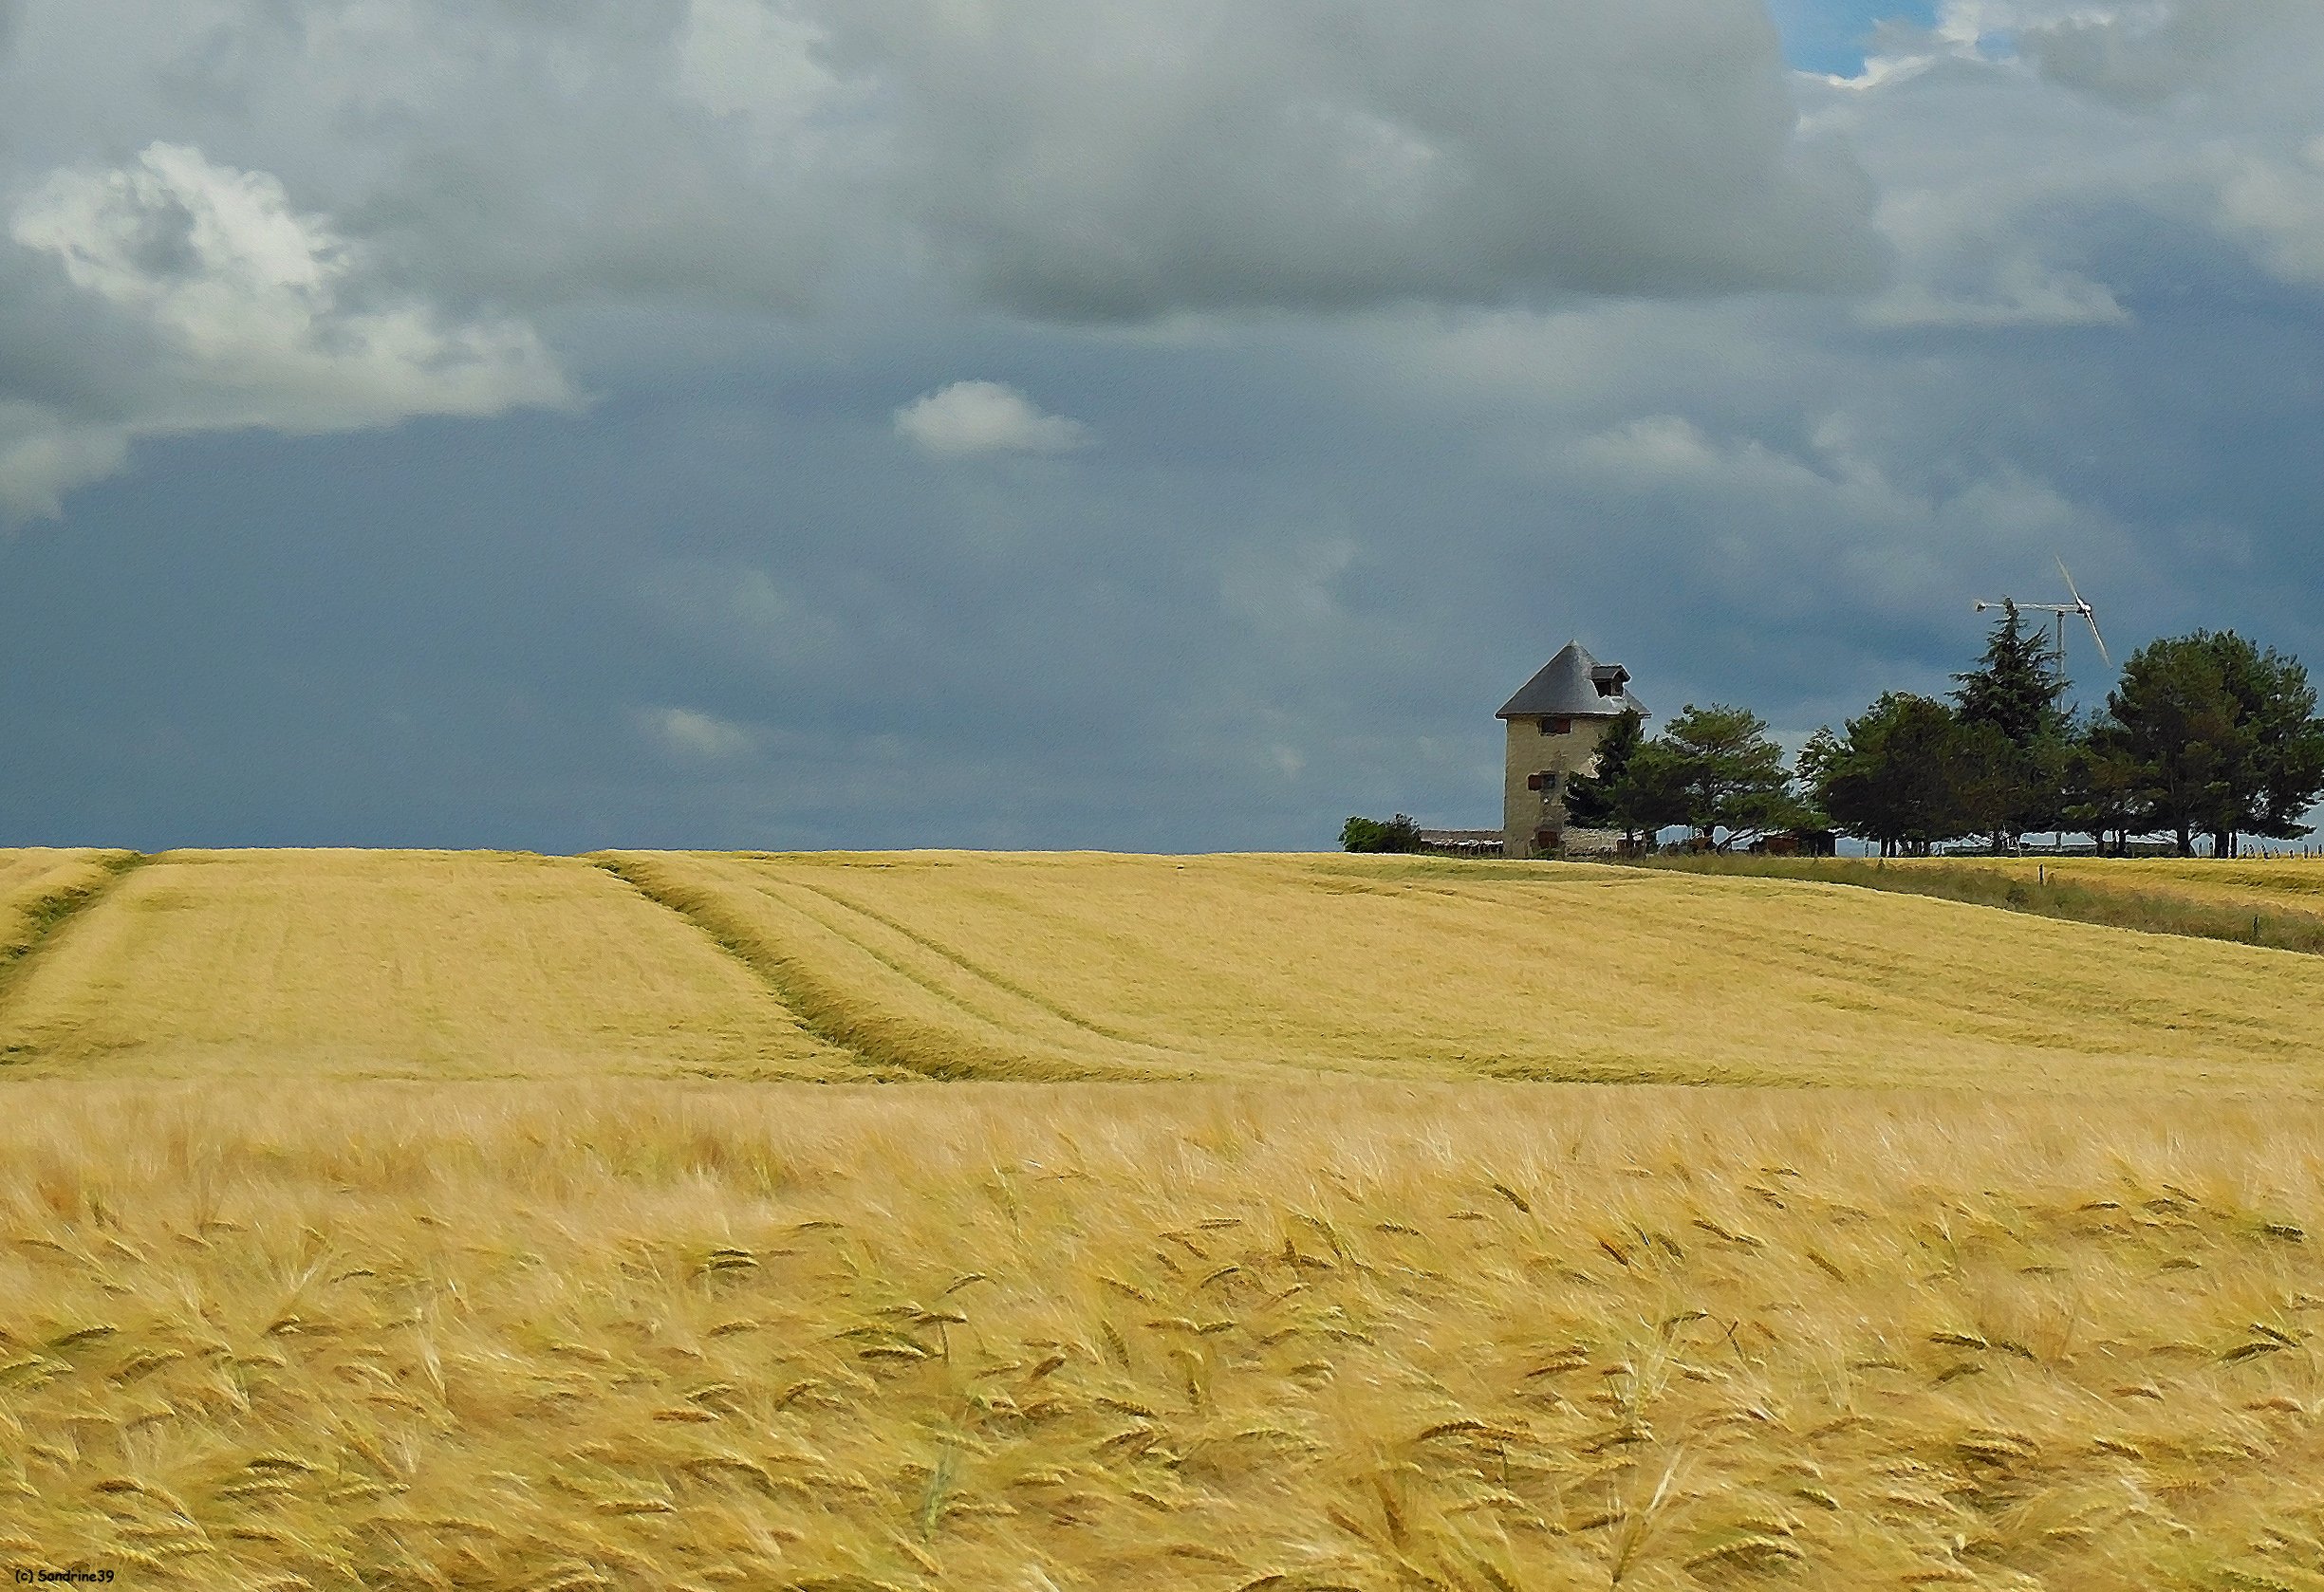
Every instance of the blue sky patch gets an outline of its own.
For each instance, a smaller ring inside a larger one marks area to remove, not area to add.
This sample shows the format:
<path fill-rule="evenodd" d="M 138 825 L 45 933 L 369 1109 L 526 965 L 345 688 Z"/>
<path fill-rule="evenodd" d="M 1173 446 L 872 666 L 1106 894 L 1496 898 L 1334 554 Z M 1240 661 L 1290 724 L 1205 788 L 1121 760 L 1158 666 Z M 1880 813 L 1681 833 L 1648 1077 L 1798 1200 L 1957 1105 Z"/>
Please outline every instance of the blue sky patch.
<path fill-rule="evenodd" d="M 1925 27 L 1934 24 L 1937 9 L 1934 0 L 1771 0 L 1771 11 L 1782 36 L 1787 61 L 1799 69 L 1850 77 L 1862 72 L 1866 43 L 1878 23 L 1894 18 Z"/>

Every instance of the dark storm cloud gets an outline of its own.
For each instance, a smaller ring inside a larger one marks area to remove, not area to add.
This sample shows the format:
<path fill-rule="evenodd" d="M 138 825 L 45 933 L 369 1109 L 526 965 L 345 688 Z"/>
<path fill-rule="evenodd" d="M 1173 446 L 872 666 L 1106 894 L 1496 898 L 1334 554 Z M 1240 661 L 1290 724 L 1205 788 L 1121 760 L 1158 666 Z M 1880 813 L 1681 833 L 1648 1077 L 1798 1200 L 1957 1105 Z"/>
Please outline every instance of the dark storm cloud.
<path fill-rule="evenodd" d="M 1954 3 L 1887 28 L 1852 82 L 1782 76 L 1765 16 L 1728 1 L 1463 7 L 957 3 L 363 6 L 217 1 L 178 7 L 28 5 L 0 101 L 0 482 L 36 520 L 0 538 L 0 807 L 29 839 L 493 843 L 1314 845 L 1357 808 L 1493 821 L 1498 701 L 1570 635 L 1629 665 L 1651 705 L 1743 700 L 1796 733 L 1894 687 L 1939 689 L 1977 650 L 1976 596 L 2045 597 L 2062 553 L 2117 641 L 2226 623 L 2324 660 L 2311 438 L 2324 412 L 2324 157 L 2307 92 L 2324 54 L 2306 9 Z"/>
<path fill-rule="evenodd" d="M 1572 289 L 1631 293 L 1862 284 L 1877 268 L 1865 183 L 1842 149 L 1798 139 L 1772 26 L 1753 0 L 1642 0 L 1615 10 L 1582 0 L 1471 0 L 1423 12 L 1387 0 L 1353 4 L 1025 0 L 1000 6 L 913 0 L 704 0 L 640 6 L 212 4 L 177 8 L 157 26 L 144 8 L 95 0 L 42 10 L 35 31 L 66 69 L 12 84 L 50 159 L 120 157 L 154 136 L 194 141 L 214 159 L 273 174 L 420 287 L 514 302 L 664 297 L 789 307 L 873 258 L 925 250 L 943 281 L 1036 314 L 1135 316 L 1179 306 L 1357 305 L 1399 298 L 1500 301 Z"/>
<path fill-rule="evenodd" d="M 881 291 L 987 300 L 1035 316 L 1141 318 L 1180 307 L 1354 307 L 1404 299 L 1498 303 L 1571 291 L 1676 293 L 1867 282 L 1876 264 L 1865 181 L 1837 144 L 1799 139 L 1768 21 L 1748 0 L 1654 0 L 1624 9 L 1472 0 L 1426 20 L 1404 5 L 935 4 L 668 0 L 653 6 L 213 1 L 156 12 L 124 0 L 54 0 L 25 10 L 25 46 L 0 76 L 12 249 L 0 261 L 0 361 L 41 336 L 30 308 L 56 275 L 154 341 L 183 394 L 155 404 L 139 362 L 89 372 L 112 403 L 0 413 L 0 512 L 45 513 L 139 437 L 201 425 L 203 382 L 231 395 L 211 424 L 331 425 L 559 399 L 564 392 L 519 319 L 567 308 L 709 306 L 809 316 Z M 429 383 L 425 371 L 462 356 L 502 362 L 495 380 Z M 284 371 L 293 346 L 328 357 Z"/>
<path fill-rule="evenodd" d="M 899 206 L 998 301 L 1030 314 L 1122 318 L 1186 307 L 1356 305 L 1403 297 L 1487 303 L 1559 292 L 1682 293 L 1743 287 L 1862 286 L 1878 268 L 1863 179 L 1840 149 L 1798 141 L 1771 25 L 1749 0 L 1639 0 L 1615 9 L 1583 0 L 1469 0 L 1422 9 L 1392 0 L 1349 4 L 1090 5 L 1056 0 L 993 8 L 853 1 L 817 9 L 827 36 L 819 52 L 844 78 L 875 84 L 893 105 Z"/>

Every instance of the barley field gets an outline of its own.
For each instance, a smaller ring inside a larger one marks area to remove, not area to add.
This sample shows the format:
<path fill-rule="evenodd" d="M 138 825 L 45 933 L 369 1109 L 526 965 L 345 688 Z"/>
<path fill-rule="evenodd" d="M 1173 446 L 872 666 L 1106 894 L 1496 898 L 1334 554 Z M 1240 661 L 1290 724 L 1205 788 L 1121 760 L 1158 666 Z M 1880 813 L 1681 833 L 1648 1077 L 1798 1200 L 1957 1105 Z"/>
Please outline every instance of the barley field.
<path fill-rule="evenodd" d="M 2309 998 L 2315 960 L 2267 949 L 2137 934 L 1913 897 L 1785 880 L 1610 868 L 1345 858 L 907 855 L 759 857 L 623 853 L 588 860 L 498 853 L 323 852 L 7 855 L 16 895 L 78 909 L 43 916 L 37 948 L 16 957 L 0 1010 L 0 1059 L 13 1076 L 552 1077 L 629 1074 L 735 1078 L 1236 1081 L 1314 1077 L 1929 1086 L 2084 1092 L 2117 1087 L 2305 1091 L 2324 1085 L 2324 1006 Z"/>
<path fill-rule="evenodd" d="M 7 980 L 51 927 L 103 888 L 128 860 L 128 854 L 89 849 L 0 849 L 0 980 Z"/>
<path fill-rule="evenodd" d="M 1867 1093 L 1474 1084 L 753 1086 L 606 1081 L 520 1084 L 13 1085 L 0 1197 L 0 1557 L 115 1566 L 132 1586 L 1162 1589 L 1878 1587 L 2215 1589 L 2324 1586 L 2324 1107 L 2227 1102 L 2212 1108 Z"/>
<path fill-rule="evenodd" d="M 604 860 L 644 892 L 699 922 L 759 970 L 822 1031 L 864 1053 L 944 1077 L 1261 1077 L 1319 1071 L 1408 1078 L 1490 1077 L 1565 1081 L 1928 1086 L 2092 1091 L 2116 1087 L 2313 1089 L 2324 1080 L 2324 1016 L 2315 959 L 2264 949 L 2150 935 L 1834 885 L 1585 865 L 1497 864 L 1401 859 L 912 856 L 742 857 L 622 853 Z"/>
<path fill-rule="evenodd" d="M 48 937 L 0 1004 L 0 1053 L 12 1072 L 78 1075 L 291 1074 L 538 1077 L 611 1071 L 672 1075 L 829 1077 L 858 1073 L 850 1060 L 814 1038 L 766 987 L 693 925 L 644 899 L 604 871 L 573 860 L 482 853 L 278 851 L 167 853 L 130 870 Z"/>
<path fill-rule="evenodd" d="M 2324 1033 L 2314 957 L 1800 880 L 1386 859 L 258 852 L 0 854 L 0 1566 L 115 1572 L 116 1584 L 162 1588 L 779 1588 L 786 1592 L 1564 1592 L 1564 1588 L 2324 1591 Z"/>

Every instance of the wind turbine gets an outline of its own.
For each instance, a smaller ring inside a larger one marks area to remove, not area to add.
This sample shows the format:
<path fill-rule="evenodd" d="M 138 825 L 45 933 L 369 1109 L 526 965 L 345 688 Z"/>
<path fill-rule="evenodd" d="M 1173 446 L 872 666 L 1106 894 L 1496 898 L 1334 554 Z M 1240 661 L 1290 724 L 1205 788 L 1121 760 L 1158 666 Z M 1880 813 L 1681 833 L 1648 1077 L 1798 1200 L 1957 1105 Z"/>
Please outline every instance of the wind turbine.
<path fill-rule="evenodd" d="M 2016 605 L 2022 611 L 2050 612 L 2055 616 L 2054 646 L 2061 674 L 2064 667 L 2065 653 L 2064 646 L 2065 621 L 2068 615 L 2077 615 L 2087 621 L 2103 662 L 2111 669 L 2110 657 L 2095 621 L 2093 607 L 2082 598 L 2061 558 L 2054 558 L 2073 598 L 2070 603 L 2020 603 Z M 1980 612 L 2002 606 L 2002 602 L 1980 600 L 1974 603 L 1976 611 Z"/>
<path fill-rule="evenodd" d="M 2071 614 L 2083 618 L 2088 624 L 2102 660 L 2111 670 L 2110 657 L 2095 621 L 2093 608 L 2080 594 L 2061 558 L 2053 554 L 2073 600 L 2070 603 L 2028 603 L 2016 605 L 2021 610 L 2050 612 L 2055 616 L 2054 646 L 2059 676 L 2063 678 L 2065 672 L 2064 639 L 2067 616 Z M 2003 604 L 1980 599 L 1973 606 L 1980 613 Z M 2060 831 L 2054 843 L 2062 851 L 2064 835 Z"/>

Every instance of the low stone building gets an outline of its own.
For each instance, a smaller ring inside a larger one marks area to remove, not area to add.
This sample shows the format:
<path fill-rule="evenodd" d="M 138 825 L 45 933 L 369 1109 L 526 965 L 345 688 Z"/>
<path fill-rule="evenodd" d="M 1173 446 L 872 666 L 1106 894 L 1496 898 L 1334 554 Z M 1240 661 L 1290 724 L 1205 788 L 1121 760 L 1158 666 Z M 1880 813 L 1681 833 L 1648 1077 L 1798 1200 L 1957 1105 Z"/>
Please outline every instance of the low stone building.
<path fill-rule="evenodd" d="M 1594 772 L 1597 747 L 1614 721 L 1627 710 L 1646 711 L 1627 691 L 1628 672 L 1618 665 L 1600 663 L 1576 642 L 1570 642 L 1513 695 L 1497 715 L 1506 723 L 1503 851 L 1508 858 L 1538 858 L 1613 849 L 1619 838 L 1608 833 L 1569 828 L 1564 795 L 1570 780 Z"/>
<path fill-rule="evenodd" d="M 1472 858 L 1497 858 L 1504 855 L 1504 835 L 1498 830 L 1420 829 L 1415 836 L 1415 847 L 1421 854 Z"/>

